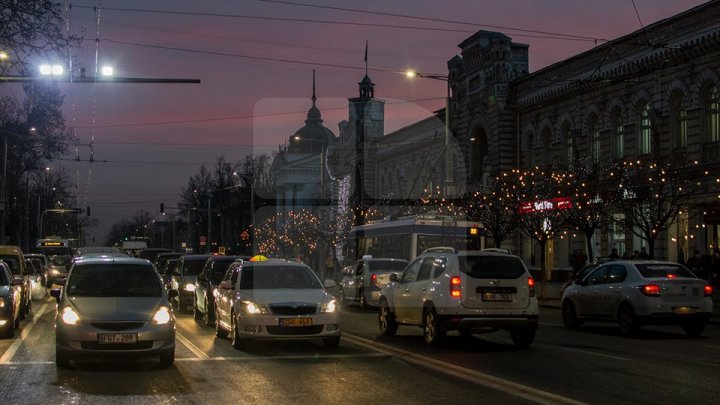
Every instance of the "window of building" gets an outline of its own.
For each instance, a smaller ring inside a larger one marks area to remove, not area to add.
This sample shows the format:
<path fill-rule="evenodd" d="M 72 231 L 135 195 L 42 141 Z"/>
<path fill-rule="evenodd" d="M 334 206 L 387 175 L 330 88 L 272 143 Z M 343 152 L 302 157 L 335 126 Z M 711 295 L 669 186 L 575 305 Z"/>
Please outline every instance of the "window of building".
<path fill-rule="evenodd" d="M 624 127 L 622 117 L 622 113 L 619 107 L 612 110 L 611 118 L 613 131 L 614 156 L 616 159 L 620 159 L 624 158 Z"/>
<path fill-rule="evenodd" d="M 565 121 L 562 126 L 562 132 L 565 145 L 565 155 L 568 162 L 572 162 L 576 156 L 575 149 L 575 139 L 574 139 L 570 123 Z"/>
<path fill-rule="evenodd" d="M 552 164 L 551 156 L 551 142 L 552 142 L 550 129 L 549 127 L 545 127 L 542 132 L 543 150 L 543 165 L 548 166 Z"/>
<path fill-rule="evenodd" d="M 707 87 L 705 94 L 704 101 L 706 120 L 706 136 L 707 142 L 716 142 L 720 140 L 720 117 L 719 102 L 717 86 L 713 84 Z"/>
<path fill-rule="evenodd" d="M 529 132 L 526 136 L 526 147 L 525 151 L 526 155 L 524 161 L 528 167 L 532 167 L 535 165 L 534 152 L 534 137 L 532 132 Z"/>
<path fill-rule="evenodd" d="M 640 109 L 640 116 L 638 154 L 643 155 L 650 154 L 652 151 L 652 134 L 650 112 L 650 107 L 648 103 L 642 103 Z"/>
<path fill-rule="evenodd" d="M 687 147 L 687 111 L 684 98 L 682 92 L 678 91 L 674 91 L 671 97 L 671 111 L 672 131 L 674 142 L 674 148 L 683 148 Z"/>
<path fill-rule="evenodd" d="M 473 132 L 473 136 L 470 138 L 471 148 L 471 176 L 474 180 L 482 178 L 483 168 L 487 155 L 487 137 L 484 128 L 478 128 Z"/>
<path fill-rule="evenodd" d="M 589 117 L 588 123 L 588 130 L 591 142 L 591 157 L 593 163 L 598 163 L 600 160 L 600 135 L 597 116 L 594 114 Z"/>

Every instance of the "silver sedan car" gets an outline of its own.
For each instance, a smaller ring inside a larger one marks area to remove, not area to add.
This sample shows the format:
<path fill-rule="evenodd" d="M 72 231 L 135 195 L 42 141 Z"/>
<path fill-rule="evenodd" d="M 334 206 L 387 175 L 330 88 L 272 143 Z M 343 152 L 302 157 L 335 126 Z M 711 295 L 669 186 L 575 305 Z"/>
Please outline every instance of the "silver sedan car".
<path fill-rule="evenodd" d="M 54 289 L 51 293 L 58 301 L 56 320 L 56 365 L 62 367 L 68 366 L 71 359 L 83 356 L 96 357 L 112 356 L 124 358 L 149 355 L 159 355 L 161 364 L 166 367 L 173 364 L 175 353 L 175 318 L 168 299 L 178 293 L 173 290 L 168 292 L 155 268 L 149 261 L 120 255 L 78 257 L 74 262 L 62 289 Z"/>
<path fill-rule="evenodd" d="M 607 262 L 597 267 L 581 280 L 568 287 L 562 295 L 562 314 L 565 327 L 576 328 L 585 320 L 617 322 L 623 335 L 632 335 L 643 325 L 658 324 L 680 325 L 689 336 L 698 336 L 702 334 L 712 312 L 712 287 L 704 280 L 697 277 L 682 265 L 672 262 L 641 260 Z"/>

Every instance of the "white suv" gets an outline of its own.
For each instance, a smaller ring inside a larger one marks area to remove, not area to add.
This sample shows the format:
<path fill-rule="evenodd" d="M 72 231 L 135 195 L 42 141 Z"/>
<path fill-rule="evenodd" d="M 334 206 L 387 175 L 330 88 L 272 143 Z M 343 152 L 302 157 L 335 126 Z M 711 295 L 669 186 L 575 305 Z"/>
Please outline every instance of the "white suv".
<path fill-rule="evenodd" d="M 399 325 L 411 325 L 423 327 L 425 344 L 435 345 L 441 342 L 449 330 L 458 330 L 463 337 L 478 333 L 491 332 L 501 329 L 509 330 L 513 343 L 522 349 L 532 344 L 538 325 L 539 309 L 534 287 L 535 282 L 521 259 L 514 255 L 493 251 L 458 252 L 452 249 L 432 249 L 417 257 L 404 271 L 401 277 L 393 276 L 390 283 L 383 287 L 379 300 L 379 327 L 383 335 L 391 336 L 395 334 Z"/>

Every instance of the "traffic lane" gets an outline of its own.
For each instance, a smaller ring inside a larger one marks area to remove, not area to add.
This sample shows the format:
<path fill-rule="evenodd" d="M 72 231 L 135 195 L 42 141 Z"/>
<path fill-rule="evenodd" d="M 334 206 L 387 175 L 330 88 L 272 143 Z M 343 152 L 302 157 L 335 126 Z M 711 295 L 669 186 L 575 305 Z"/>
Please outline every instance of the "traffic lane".
<path fill-rule="evenodd" d="M 0 365 L 0 396 L 4 403 L 94 403 L 153 404 L 161 402 L 210 403 L 231 401 L 238 403 L 335 403 L 339 402 L 374 403 L 384 400 L 419 403 L 434 403 L 449 401 L 453 403 L 477 403 L 479 397 L 486 403 L 528 403 L 509 394 L 463 382 L 422 368 L 412 367 L 396 358 L 343 343 L 337 350 L 325 351 L 308 342 L 291 342 L 259 343 L 247 352 L 235 351 L 227 340 L 218 340 L 216 350 L 235 356 L 198 356 L 196 352 L 178 342 L 175 365 L 166 369 L 160 368 L 157 360 L 153 358 L 130 361 L 89 359 L 71 363 L 70 369 L 56 368 L 54 364 L 54 334 L 51 322 L 38 322 L 42 319 L 54 317 L 54 308 L 39 316 L 32 335 L 22 341 L 22 346 L 6 364 Z M 198 342 L 197 348 L 202 347 L 209 328 L 194 327 L 192 319 L 179 315 L 179 331 L 189 342 Z"/>
<path fill-rule="evenodd" d="M 418 327 L 400 326 L 396 336 L 386 337 L 379 334 L 376 311 L 347 307 L 342 311 L 341 324 L 345 332 L 356 334 L 371 341 L 399 348 L 532 387 L 581 401 L 596 402 L 599 395 L 618 403 L 645 402 L 651 399 L 661 402 L 686 401 L 690 400 L 705 401 L 716 398 L 718 394 L 717 384 L 712 381 L 718 370 L 720 351 L 712 337 L 693 339 L 681 333 L 655 329 L 644 331 L 636 338 L 621 337 L 614 325 L 598 326 L 603 333 L 595 333 L 596 329 L 575 331 L 565 330 L 562 326 L 545 323 L 547 310 L 542 310 L 540 327 L 534 343 L 528 350 L 518 350 L 514 348 L 507 332 L 501 331 L 465 339 L 451 333 L 441 347 L 426 347 L 422 340 L 422 330 Z M 717 328 L 710 326 L 706 335 L 717 336 Z M 658 351 L 664 352 L 662 356 L 656 356 Z M 685 383 L 685 379 L 693 380 L 690 384 Z"/>

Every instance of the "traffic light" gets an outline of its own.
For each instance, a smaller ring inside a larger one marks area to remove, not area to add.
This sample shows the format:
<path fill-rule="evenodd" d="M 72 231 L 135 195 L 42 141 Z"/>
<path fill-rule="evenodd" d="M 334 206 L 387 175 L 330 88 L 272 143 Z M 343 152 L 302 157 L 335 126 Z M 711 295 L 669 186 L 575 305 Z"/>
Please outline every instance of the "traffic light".
<path fill-rule="evenodd" d="M 164 213 L 164 203 L 160 203 L 160 213 Z"/>

